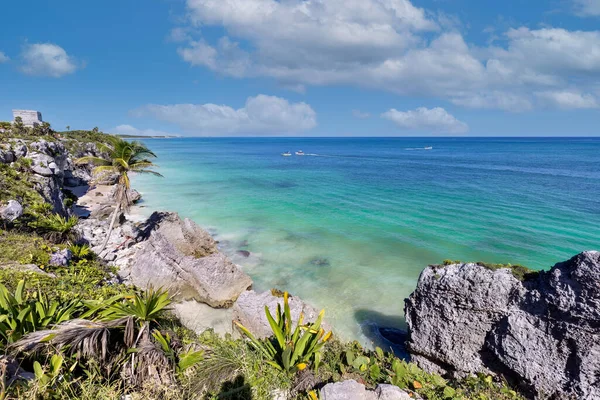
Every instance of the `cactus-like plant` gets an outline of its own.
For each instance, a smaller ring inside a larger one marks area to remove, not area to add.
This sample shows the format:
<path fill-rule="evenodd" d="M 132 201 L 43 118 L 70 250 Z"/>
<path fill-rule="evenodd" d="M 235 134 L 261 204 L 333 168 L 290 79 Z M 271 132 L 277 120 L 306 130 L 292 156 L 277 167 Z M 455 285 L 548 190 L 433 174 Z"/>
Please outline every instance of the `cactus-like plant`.
<path fill-rule="evenodd" d="M 272 316 L 269 308 L 265 305 L 265 314 L 275 337 L 264 341 L 257 340 L 250 331 L 238 322 L 236 324 L 242 332 L 250 341 L 253 347 L 264 354 L 268 358 L 268 363 L 276 368 L 289 373 L 294 373 L 305 368 L 310 365 L 317 371 L 321 360 L 321 351 L 326 342 L 333 336 L 331 332 L 326 333 L 321 326 L 325 310 L 321 311 L 316 321 L 312 324 L 303 324 L 304 314 L 301 313 L 295 327 L 291 315 L 289 304 L 289 294 L 285 291 L 283 310 L 278 303 L 276 315 Z"/>

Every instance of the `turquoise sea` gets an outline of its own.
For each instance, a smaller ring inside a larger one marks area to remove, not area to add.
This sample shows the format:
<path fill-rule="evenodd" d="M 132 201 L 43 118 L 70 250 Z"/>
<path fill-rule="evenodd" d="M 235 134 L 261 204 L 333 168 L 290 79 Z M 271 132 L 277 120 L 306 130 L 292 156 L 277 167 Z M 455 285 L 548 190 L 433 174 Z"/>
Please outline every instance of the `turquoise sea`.
<path fill-rule="evenodd" d="M 600 248 L 600 138 L 317 138 L 180 138 L 144 140 L 157 155 L 163 179 L 150 176 L 136 176 L 133 184 L 144 196 L 145 213 L 153 209 L 172 210 L 192 219 L 216 235 L 222 249 L 253 278 L 258 291 L 275 287 L 300 296 L 319 308 L 324 308 L 337 333 L 345 339 L 357 339 L 365 343 L 376 339 L 374 325 L 402 327 L 403 301 L 414 289 L 419 273 L 426 265 L 448 259 L 510 263 L 519 263 L 541 270 L 584 250 Z M 302 150 L 308 155 L 281 157 L 280 152 Z M 249 258 L 239 250 L 250 251 Z"/>

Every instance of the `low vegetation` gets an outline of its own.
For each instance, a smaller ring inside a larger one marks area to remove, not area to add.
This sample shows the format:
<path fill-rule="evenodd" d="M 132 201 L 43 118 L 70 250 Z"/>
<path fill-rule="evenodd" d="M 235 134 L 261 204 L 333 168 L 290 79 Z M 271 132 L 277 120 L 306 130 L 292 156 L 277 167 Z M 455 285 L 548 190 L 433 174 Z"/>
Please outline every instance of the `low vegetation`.
<path fill-rule="evenodd" d="M 489 270 L 494 271 L 501 269 L 509 269 L 514 276 L 520 281 L 524 281 L 536 278 L 540 272 L 531 269 L 525 266 L 518 264 L 510 264 L 488 263 L 480 261 L 473 263 Z M 442 262 L 441 266 L 446 266 L 456 264 L 460 264 L 464 262 L 458 260 L 451 260 L 447 259 Z"/>

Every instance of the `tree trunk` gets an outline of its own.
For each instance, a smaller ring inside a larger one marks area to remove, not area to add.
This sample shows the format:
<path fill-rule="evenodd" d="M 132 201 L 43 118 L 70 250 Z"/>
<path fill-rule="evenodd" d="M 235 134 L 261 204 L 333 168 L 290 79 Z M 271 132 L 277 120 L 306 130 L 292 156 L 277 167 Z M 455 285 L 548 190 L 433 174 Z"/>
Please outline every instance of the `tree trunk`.
<path fill-rule="evenodd" d="M 120 202 L 117 202 L 116 207 L 111 218 L 111 220 L 107 234 L 104 243 L 103 243 L 101 248 L 98 252 L 98 254 L 102 253 L 106 247 L 108 243 L 111 234 L 114 227 L 114 224 L 121 208 L 121 206 Z"/>

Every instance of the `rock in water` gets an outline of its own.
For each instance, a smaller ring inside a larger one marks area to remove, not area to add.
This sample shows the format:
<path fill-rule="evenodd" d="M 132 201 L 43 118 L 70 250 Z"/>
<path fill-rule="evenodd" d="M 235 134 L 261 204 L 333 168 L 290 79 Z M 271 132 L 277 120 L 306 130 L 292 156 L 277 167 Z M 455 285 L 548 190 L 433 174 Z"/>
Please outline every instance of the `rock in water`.
<path fill-rule="evenodd" d="M 14 221 L 23 215 L 23 209 L 20 203 L 15 200 L 9 200 L 6 206 L 0 208 L 0 219 L 1 219 L 7 222 L 12 222 Z"/>
<path fill-rule="evenodd" d="M 557 264 L 549 271 L 521 282 L 507 269 L 492 271 L 476 264 L 459 264 L 442 267 L 430 266 L 422 272 L 416 289 L 405 302 L 405 313 L 409 331 L 408 349 L 414 361 L 427 370 L 459 376 L 477 372 L 501 374 L 537 398 L 555 398 L 600 399 L 600 259 L 600 252 L 591 251 L 582 253 L 565 262 Z"/>

